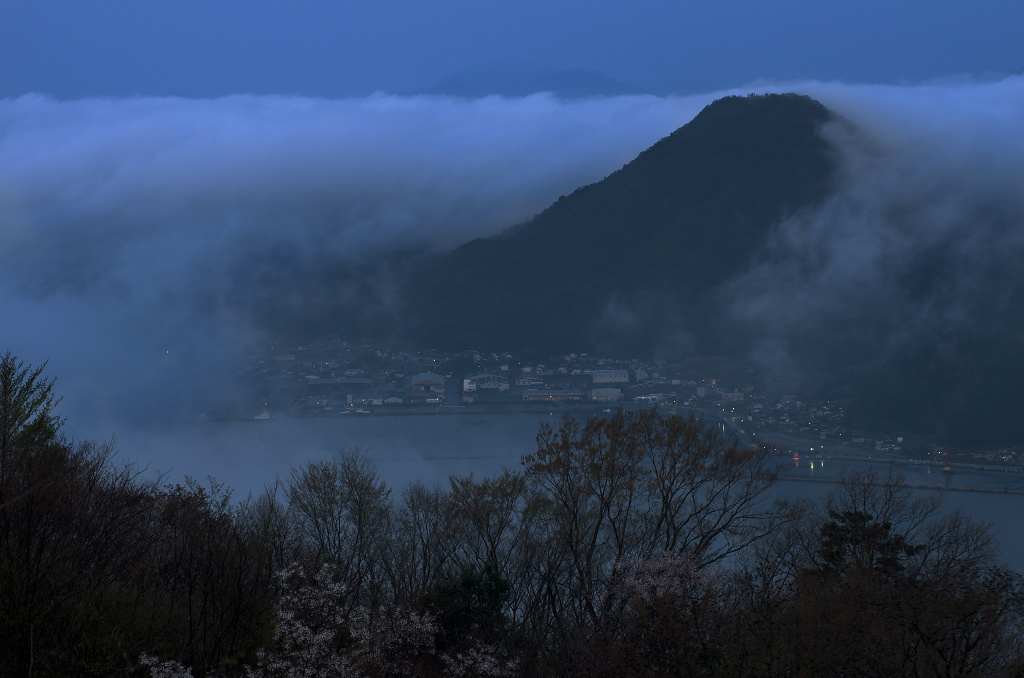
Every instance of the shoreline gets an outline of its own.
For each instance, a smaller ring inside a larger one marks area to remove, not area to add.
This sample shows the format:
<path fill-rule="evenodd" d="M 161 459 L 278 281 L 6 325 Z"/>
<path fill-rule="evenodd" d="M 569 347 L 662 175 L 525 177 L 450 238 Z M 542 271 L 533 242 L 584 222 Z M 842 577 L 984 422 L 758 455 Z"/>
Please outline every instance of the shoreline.
<path fill-rule="evenodd" d="M 901 486 L 916 490 L 931 490 L 961 492 L 1024 496 L 1024 490 L 993 489 L 987 488 L 964 487 L 903 483 Z M 824 484 L 838 484 L 842 481 L 838 478 L 832 479 L 784 476 L 779 475 L 778 481 L 789 481 Z"/>
<path fill-rule="evenodd" d="M 266 425 L 273 422 L 290 421 L 339 421 L 370 418 L 440 417 L 467 415 L 490 416 L 535 414 L 540 415 L 546 413 L 550 416 L 576 413 L 594 415 L 603 413 L 611 414 L 620 409 L 634 412 L 658 407 L 657 405 L 626 403 L 615 403 L 615 407 L 610 407 L 611 403 L 561 404 L 516 404 L 503 405 L 476 405 L 378 408 L 367 412 L 359 412 L 347 409 L 331 413 L 299 414 L 277 414 L 265 419 L 245 417 L 212 417 L 200 415 L 199 422 L 204 424 L 233 423 L 248 423 Z M 818 453 L 806 456 L 810 460 L 820 459 L 864 463 L 943 467 L 941 462 L 901 457 L 884 457 L 871 454 L 871 450 L 843 444 L 845 455 L 823 454 Z M 736 430 L 734 422 L 724 413 L 674 405 L 663 409 L 666 414 L 695 415 L 699 419 L 717 419 Z M 958 468 L 1001 473 L 1024 473 L 1024 466 L 1004 466 L 963 462 L 955 464 Z M 770 443 L 771 432 L 754 432 Z M 935 485 L 935 489 L 950 489 Z M 928 489 L 934 486 L 920 486 Z"/>

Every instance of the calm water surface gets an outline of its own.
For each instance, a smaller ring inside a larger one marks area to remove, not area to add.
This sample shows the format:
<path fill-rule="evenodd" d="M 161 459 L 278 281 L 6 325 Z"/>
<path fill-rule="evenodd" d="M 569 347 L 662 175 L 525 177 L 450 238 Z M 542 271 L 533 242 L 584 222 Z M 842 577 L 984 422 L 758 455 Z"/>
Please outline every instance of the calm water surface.
<path fill-rule="evenodd" d="M 167 474 L 168 481 L 179 482 L 187 475 L 200 479 L 210 476 L 233 488 L 237 497 L 258 491 L 278 477 L 286 478 L 294 467 L 306 461 L 329 458 L 344 449 L 360 445 L 377 464 L 382 477 L 395 492 L 416 479 L 431 484 L 445 484 L 451 474 L 493 475 L 505 468 L 520 469 L 520 457 L 534 450 L 538 426 L 542 421 L 558 427 L 561 412 L 545 413 L 429 415 L 392 416 L 354 415 L 329 419 L 273 419 L 263 422 L 188 423 L 171 426 L 159 431 L 129 431 L 118 434 L 123 455 Z M 992 523 L 999 537 L 1007 564 L 1024 573 L 1024 496 L 943 491 L 946 509 L 961 508 L 976 518 Z M 800 460 L 780 459 L 788 476 L 834 481 L 844 468 L 861 469 L 873 466 L 883 472 L 889 464 L 827 460 Z M 959 469 L 951 481 L 954 487 L 1024 490 L 1024 474 L 989 472 Z M 783 479 L 775 490 L 778 496 L 824 498 L 836 485 Z M 910 484 L 942 487 L 946 479 L 941 469 L 898 465 Z M 924 494 L 938 490 L 914 490 Z"/>

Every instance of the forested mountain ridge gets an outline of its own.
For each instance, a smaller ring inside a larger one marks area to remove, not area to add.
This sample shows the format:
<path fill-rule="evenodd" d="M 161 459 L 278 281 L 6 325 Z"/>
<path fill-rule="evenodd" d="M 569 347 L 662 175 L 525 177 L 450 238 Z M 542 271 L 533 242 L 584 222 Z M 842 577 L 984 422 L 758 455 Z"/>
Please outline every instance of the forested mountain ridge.
<path fill-rule="evenodd" d="M 600 182 L 579 189 L 562 198 L 527 223 L 493 238 L 471 240 L 420 275 L 411 294 L 418 338 L 442 347 L 502 350 L 539 355 L 575 350 L 606 350 L 634 355 L 649 354 L 663 344 L 667 333 L 687 332 L 699 343 L 721 341 L 713 308 L 715 288 L 743 270 L 774 223 L 798 210 L 815 205 L 829 194 L 837 166 L 833 151 L 818 129 L 837 118 L 818 102 L 797 94 L 722 98 L 710 105 L 691 121 Z M 628 318 L 619 323 L 616 306 L 629 308 Z"/>

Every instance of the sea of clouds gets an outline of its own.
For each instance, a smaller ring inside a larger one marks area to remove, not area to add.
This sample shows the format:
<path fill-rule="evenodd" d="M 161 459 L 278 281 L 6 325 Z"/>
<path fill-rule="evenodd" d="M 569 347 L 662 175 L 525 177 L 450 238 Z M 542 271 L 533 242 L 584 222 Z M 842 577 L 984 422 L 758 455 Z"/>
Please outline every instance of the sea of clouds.
<path fill-rule="evenodd" d="M 762 83 L 737 91 L 682 97 L 630 96 L 565 101 L 543 93 L 523 98 L 464 98 L 378 95 L 339 100 L 268 96 L 234 96 L 215 99 L 152 98 L 57 100 L 34 94 L 0 101 L 0 350 L 9 350 L 57 376 L 70 426 L 101 434 L 149 417 L 177 416 L 227 378 L 227 355 L 263 336 L 252 317 L 251 297 L 281 296 L 298 305 L 303 272 L 349 266 L 381 253 L 412 249 L 442 250 L 522 222 L 576 187 L 598 181 L 689 120 L 721 95 L 789 91 L 810 94 L 854 125 L 823 129 L 840 153 L 841 184 L 824 206 L 779 223 L 759 260 L 724 292 L 731 316 L 766 328 L 762 354 L 780 360 L 801 349 L 800 338 L 810 326 L 830 324 L 847 337 L 859 327 L 872 330 L 862 341 L 900 346 L 924 340 L 956 346 L 950 335 L 993 315 L 1014 311 L 1016 278 L 1024 247 L 1024 77 L 987 82 L 959 81 L 900 87 L 811 82 Z"/>

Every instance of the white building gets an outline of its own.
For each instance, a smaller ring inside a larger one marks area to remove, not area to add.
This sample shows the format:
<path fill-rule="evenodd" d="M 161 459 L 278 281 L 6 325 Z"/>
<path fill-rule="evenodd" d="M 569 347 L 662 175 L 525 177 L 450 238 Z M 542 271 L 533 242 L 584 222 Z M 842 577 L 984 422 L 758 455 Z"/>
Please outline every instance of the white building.
<path fill-rule="evenodd" d="M 463 379 L 463 392 L 471 392 L 479 390 L 487 390 L 504 391 L 509 389 L 509 381 L 507 377 L 486 372 L 483 372 L 469 375 Z"/>
<path fill-rule="evenodd" d="M 629 370 L 619 369 L 617 370 L 595 370 L 591 373 L 593 384 L 603 383 L 620 383 L 629 384 Z"/>

